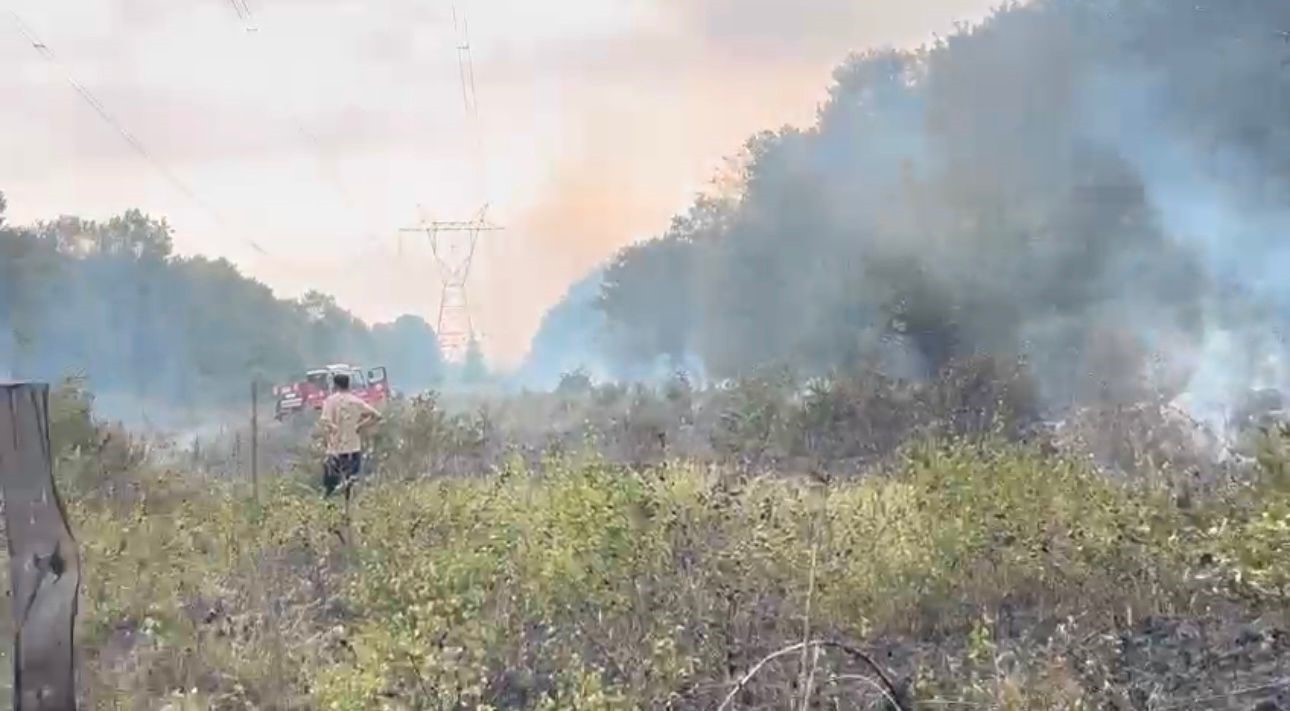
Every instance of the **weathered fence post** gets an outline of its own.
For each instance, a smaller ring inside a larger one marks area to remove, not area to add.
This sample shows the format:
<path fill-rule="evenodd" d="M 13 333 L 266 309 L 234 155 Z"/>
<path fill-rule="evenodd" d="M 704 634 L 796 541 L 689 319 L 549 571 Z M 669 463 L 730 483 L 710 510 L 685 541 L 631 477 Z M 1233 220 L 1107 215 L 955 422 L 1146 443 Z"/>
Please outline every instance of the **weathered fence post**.
<path fill-rule="evenodd" d="M 242 435 L 240 429 L 234 432 L 233 456 L 232 472 L 234 476 L 240 476 L 242 462 L 241 458 L 242 452 Z"/>
<path fill-rule="evenodd" d="M 250 465 L 254 502 L 259 503 L 259 453 L 258 449 L 259 441 L 258 414 L 258 380 L 253 379 L 251 383 L 251 407 L 250 430 L 251 441 L 250 452 Z"/>
<path fill-rule="evenodd" d="M 48 414 L 49 385 L 32 383 L 0 384 L 0 489 L 3 495 L 12 592 L 11 599 L 15 638 L 14 653 L 14 711 L 68 711 L 76 709 L 73 639 L 79 589 L 79 557 L 53 477 Z"/>

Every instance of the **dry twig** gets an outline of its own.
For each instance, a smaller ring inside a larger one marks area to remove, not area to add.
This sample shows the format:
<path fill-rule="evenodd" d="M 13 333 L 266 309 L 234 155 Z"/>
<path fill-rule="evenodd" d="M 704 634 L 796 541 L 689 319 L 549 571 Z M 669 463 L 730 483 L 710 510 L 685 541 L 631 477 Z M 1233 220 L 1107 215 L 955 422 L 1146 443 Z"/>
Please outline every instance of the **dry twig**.
<path fill-rule="evenodd" d="M 794 644 L 771 653 L 755 664 L 736 684 L 719 706 L 717 711 L 728 709 L 735 698 L 768 663 L 777 659 L 809 648 L 824 649 L 835 649 L 862 662 L 872 670 L 880 682 L 885 698 L 899 711 L 911 711 L 910 706 L 903 700 L 903 696 L 891 679 L 890 675 L 867 654 L 855 647 L 842 642 L 829 640 L 817 640 Z"/>

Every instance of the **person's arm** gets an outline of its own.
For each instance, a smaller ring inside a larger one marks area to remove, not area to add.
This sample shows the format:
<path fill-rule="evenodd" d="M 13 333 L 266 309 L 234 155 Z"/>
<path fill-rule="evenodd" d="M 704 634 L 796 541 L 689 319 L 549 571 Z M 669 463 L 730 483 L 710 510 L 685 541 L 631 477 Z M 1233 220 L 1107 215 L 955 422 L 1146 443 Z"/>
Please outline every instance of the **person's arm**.
<path fill-rule="evenodd" d="M 367 402 L 359 400 L 362 407 L 360 417 L 359 428 L 365 428 L 379 422 L 383 419 L 383 414 Z"/>

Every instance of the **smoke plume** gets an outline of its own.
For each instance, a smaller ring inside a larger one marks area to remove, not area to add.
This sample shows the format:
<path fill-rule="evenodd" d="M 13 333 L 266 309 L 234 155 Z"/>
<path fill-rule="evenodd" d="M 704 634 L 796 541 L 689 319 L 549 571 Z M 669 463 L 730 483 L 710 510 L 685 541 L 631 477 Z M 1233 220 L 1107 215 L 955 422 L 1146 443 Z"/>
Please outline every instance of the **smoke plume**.
<path fill-rule="evenodd" d="M 1040 0 L 1008 7 L 922 51 L 866 51 L 842 65 L 814 127 L 761 134 L 747 143 L 741 187 L 734 195 L 702 198 L 655 240 L 626 248 L 607 266 L 597 307 L 607 319 L 602 357 L 621 363 L 698 362 L 715 378 L 731 377 L 766 364 L 786 364 L 809 374 L 874 362 L 901 376 L 926 377 L 956 358 L 983 354 L 1024 358 L 1050 406 L 1146 396 L 1176 400 L 1214 421 L 1248 388 L 1290 386 L 1284 333 L 1290 290 L 1285 286 L 1290 166 L 1290 47 L 1278 33 L 1290 27 L 1290 5 L 1274 0 L 1242 0 L 1207 7 L 1180 0 Z"/>

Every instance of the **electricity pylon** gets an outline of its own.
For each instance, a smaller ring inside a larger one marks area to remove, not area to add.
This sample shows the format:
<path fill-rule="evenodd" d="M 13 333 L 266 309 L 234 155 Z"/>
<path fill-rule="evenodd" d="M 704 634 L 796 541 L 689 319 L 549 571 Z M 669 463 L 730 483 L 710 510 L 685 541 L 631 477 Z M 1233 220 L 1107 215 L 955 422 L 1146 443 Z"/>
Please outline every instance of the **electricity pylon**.
<path fill-rule="evenodd" d="M 464 221 L 446 221 L 424 220 L 420 226 L 404 228 L 399 231 L 421 233 L 427 237 L 434 257 L 441 274 L 442 286 L 436 329 L 441 350 L 446 360 L 456 363 L 464 363 L 469 346 L 476 337 L 467 291 L 468 279 L 479 238 L 482 232 L 501 231 L 501 227 L 492 223 L 486 218 L 486 205 L 473 219 Z"/>
<path fill-rule="evenodd" d="M 482 232 L 502 230 L 486 218 L 488 206 L 486 202 L 473 219 L 464 221 L 431 221 L 423 219 L 418 227 L 403 228 L 400 232 L 417 232 L 427 235 L 443 281 L 438 316 L 437 333 L 442 353 L 448 361 L 460 364 L 465 362 L 469 348 L 477 336 L 470 310 L 466 287 L 478 240 Z M 468 28 L 464 15 L 459 17 L 454 4 L 453 19 L 461 90 L 465 116 L 472 133 L 474 171 L 479 195 L 487 195 L 481 131 L 479 125 L 475 81 Z"/>

